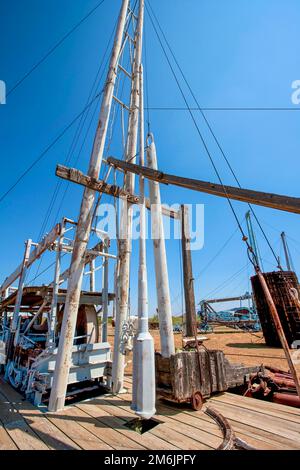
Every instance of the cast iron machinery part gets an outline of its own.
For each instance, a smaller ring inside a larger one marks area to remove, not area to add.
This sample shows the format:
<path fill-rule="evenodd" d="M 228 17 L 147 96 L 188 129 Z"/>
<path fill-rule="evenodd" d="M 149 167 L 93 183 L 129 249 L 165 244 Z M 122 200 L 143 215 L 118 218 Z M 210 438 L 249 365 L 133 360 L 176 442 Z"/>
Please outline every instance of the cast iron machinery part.
<path fill-rule="evenodd" d="M 204 403 L 204 399 L 200 391 L 197 391 L 193 393 L 191 397 L 191 402 L 192 408 L 196 411 L 198 411 L 202 409 Z"/>
<path fill-rule="evenodd" d="M 236 437 L 232 428 L 226 418 L 217 411 L 210 407 L 206 407 L 205 413 L 213 419 L 218 424 L 222 431 L 223 435 L 223 441 L 220 445 L 216 450 L 256 450 L 255 448 L 249 445 L 241 439 Z"/>

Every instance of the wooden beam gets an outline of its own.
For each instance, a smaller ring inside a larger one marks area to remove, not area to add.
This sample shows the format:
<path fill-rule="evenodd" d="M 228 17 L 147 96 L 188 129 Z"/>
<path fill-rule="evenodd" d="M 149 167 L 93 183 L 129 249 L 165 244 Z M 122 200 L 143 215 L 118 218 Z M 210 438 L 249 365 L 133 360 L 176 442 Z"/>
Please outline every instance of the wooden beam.
<path fill-rule="evenodd" d="M 288 196 L 262 192 L 253 190 L 212 183 L 194 179 L 177 176 L 161 172 L 161 171 L 152 169 L 109 157 L 107 160 L 108 163 L 117 168 L 143 176 L 151 180 L 166 184 L 170 184 L 181 187 L 221 197 L 240 201 L 262 206 L 293 213 L 300 214 L 300 198 L 290 197 Z"/>
<path fill-rule="evenodd" d="M 127 198 L 128 201 L 134 204 L 139 204 L 139 197 L 132 195 L 126 191 L 122 189 L 117 186 L 108 184 L 101 180 L 85 175 L 80 171 L 76 169 L 66 167 L 61 165 L 57 165 L 56 170 L 56 175 L 62 178 L 67 180 L 84 186 L 94 190 L 100 192 L 116 197 L 122 197 Z"/>
<path fill-rule="evenodd" d="M 60 234 L 61 230 L 61 224 L 56 224 L 49 234 L 40 242 L 32 252 L 26 264 L 26 268 L 28 268 L 32 265 L 34 261 L 40 257 L 55 241 Z M 22 269 L 22 264 L 20 264 L 16 270 L 7 278 L 5 280 L 0 289 L 2 293 L 21 275 Z"/>
<path fill-rule="evenodd" d="M 173 219 L 180 220 L 180 211 L 172 209 L 163 204 L 161 204 L 161 211 L 163 216 L 165 216 L 169 217 Z M 149 210 L 151 210 L 151 206 L 150 199 L 146 197 L 145 198 L 145 207 Z"/>
<path fill-rule="evenodd" d="M 102 293 L 99 293 L 99 295 L 95 295 L 81 294 L 79 302 L 79 305 L 102 305 Z M 68 294 L 58 294 L 58 304 L 65 304 L 66 296 Z M 108 302 L 114 300 L 114 294 L 109 292 L 108 297 Z"/>
<path fill-rule="evenodd" d="M 141 204 L 141 198 L 137 195 L 132 194 L 115 185 L 111 185 L 106 183 L 102 180 L 96 179 L 84 174 L 79 170 L 61 165 L 57 165 L 56 170 L 56 176 L 61 178 L 92 189 L 96 191 L 120 198 L 121 197 L 127 199 L 129 203 L 136 204 Z M 180 220 L 180 212 L 169 208 L 162 204 L 162 211 L 163 215 L 176 219 Z M 151 208 L 149 198 L 145 198 L 145 205 L 148 210 L 152 209 Z"/>
<path fill-rule="evenodd" d="M 194 336 L 195 332 L 195 326 L 197 331 L 195 298 L 194 289 L 194 281 L 192 269 L 192 261 L 191 254 L 190 237 L 189 220 L 188 207 L 182 204 L 181 209 L 182 214 L 181 231 L 182 235 L 181 239 L 182 245 L 183 272 L 184 282 L 185 308 L 185 334 L 188 338 Z"/>

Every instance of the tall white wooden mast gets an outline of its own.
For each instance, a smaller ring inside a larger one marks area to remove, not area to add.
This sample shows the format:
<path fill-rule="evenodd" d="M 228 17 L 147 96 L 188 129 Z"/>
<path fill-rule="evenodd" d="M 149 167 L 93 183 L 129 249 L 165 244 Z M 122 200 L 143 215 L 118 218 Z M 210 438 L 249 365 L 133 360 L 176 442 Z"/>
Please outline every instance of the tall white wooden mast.
<path fill-rule="evenodd" d="M 147 274 L 146 251 L 146 230 L 145 185 L 144 177 L 140 175 L 139 182 L 139 192 L 141 200 L 140 209 L 140 229 L 139 252 L 138 291 L 138 330 L 134 341 L 133 360 L 133 379 L 132 402 L 131 408 L 135 411 L 137 415 L 145 419 L 151 418 L 155 413 L 156 386 L 155 381 L 155 361 L 154 342 L 148 328 L 148 293 Z M 145 141 L 144 132 L 144 116 L 143 93 L 143 69 L 141 65 L 140 70 L 140 127 L 139 150 L 139 161 L 141 166 L 144 166 Z"/>
<path fill-rule="evenodd" d="M 85 260 L 85 254 L 90 234 L 93 215 L 93 208 L 95 201 L 95 192 L 86 187 L 84 191 L 76 232 L 72 256 L 65 307 L 61 331 L 56 364 L 50 398 L 48 407 L 50 411 L 55 411 L 63 408 L 67 386 L 70 363 L 78 310 Z M 103 96 L 98 124 L 92 152 L 90 160 L 88 173 L 90 177 L 98 178 L 101 166 L 106 138 L 112 102 L 117 73 L 118 64 L 122 47 L 127 14 L 129 4 L 129 0 L 123 0 L 119 16 L 115 39 L 105 86 Z"/>
<path fill-rule="evenodd" d="M 112 382 L 113 392 L 117 393 L 121 391 L 123 387 L 124 370 L 125 358 L 121 349 L 122 331 L 122 327 L 127 317 L 128 311 L 130 263 L 132 244 L 131 240 L 132 234 L 132 207 L 125 203 L 121 207 L 120 229 L 119 250 L 119 272 L 117 286 L 117 305 L 112 373 Z M 140 0 L 137 24 L 134 40 L 135 48 L 130 107 L 130 111 L 126 149 L 126 160 L 134 163 L 136 160 L 140 101 L 139 98 L 139 90 L 140 82 L 139 78 L 142 55 L 142 43 L 144 16 L 144 0 Z M 124 189 L 130 193 L 134 193 L 135 176 L 131 173 L 125 174 L 124 185 Z"/>
<path fill-rule="evenodd" d="M 169 282 L 166 249 L 163 223 L 161 199 L 159 183 L 156 181 L 149 181 L 150 198 L 151 208 L 151 217 L 152 233 L 154 253 L 156 279 L 157 301 L 160 333 L 161 353 L 163 357 L 169 357 L 175 353 L 175 349 L 172 320 L 172 309 L 171 304 Z M 158 169 L 156 148 L 154 140 L 153 134 L 148 134 L 147 139 L 147 159 L 148 167 L 154 170 Z"/>

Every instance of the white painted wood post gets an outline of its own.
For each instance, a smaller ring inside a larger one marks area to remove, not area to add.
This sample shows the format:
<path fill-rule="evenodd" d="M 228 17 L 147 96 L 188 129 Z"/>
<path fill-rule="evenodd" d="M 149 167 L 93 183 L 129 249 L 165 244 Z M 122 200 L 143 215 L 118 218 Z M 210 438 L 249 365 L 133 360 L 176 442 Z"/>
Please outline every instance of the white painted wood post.
<path fill-rule="evenodd" d="M 122 327 L 128 315 L 129 286 L 130 270 L 130 263 L 132 244 L 131 238 L 132 234 L 132 208 L 126 201 L 122 200 L 120 224 L 119 253 L 119 273 L 117 297 L 118 295 L 115 328 L 115 334 L 112 373 L 112 387 L 114 394 L 123 390 L 125 358 L 121 351 L 122 331 Z M 139 109 L 139 70 L 141 62 L 142 52 L 142 42 L 144 15 L 144 0 L 140 0 L 137 24 L 135 35 L 135 50 L 132 81 L 127 143 L 126 152 L 126 160 L 134 163 L 136 160 L 138 131 Z M 134 191 L 135 177 L 133 173 L 125 174 L 124 185 L 124 189 L 132 194 Z"/>
<path fill-rule="evenodd" d="M 90 275 L 90 279 L 89 277 L 90 283 L 90 290 L 91 292 L 95 292 L 96 291 L 95 286 L 95 259 L 94 259 L 89 263 Z"/>
<path fill-rule="evenodd" d="M 25 244 L 25 249 L 19 280 L 14 309 L 13 315 L 10 328 L 8 340 L 7 353 L 7 363 L 5 373 L 5 379 L 7 380 L 8 376 L 8 372 L 10 363 L 13 356 L 14 346 L 16 346 L 16 342 L 17 338 L 16 332 L 18 327 L 19 316 L 21 304 L 27 269 L 27 264 L 30 256 L 30 252 L 32 244 L 32 240 L 28 239 Z"/>
<path fill-rule="evenodd" d="M 63 218 L 61 225 L 61 231 L 60 235 L 58 239 L 56 255 L 55 272 L 54 277 L 54 281 L 52 287 L 53 289 L 50 316 L 50 323 L 47 336 L 47 347 L 51 346 L 55 346 L 55 333 L 57 314 L 57 305 L 59 289 L 59 285 L 61 270 L 61 253 L 64 236 L 65 228 L 65 221 Z"/>
<path fill-rule="evenodd" d="M 144 177 L 140 175 L 139 182 L 139 189 L 141 201 L 140 208 L 140 229 L 139 252 L 138 291 L 138 330 L 134 339 L 133 360 L 133 384 L 132 403 L 131 408 L 135 411 L 137 415 L 145 419 L 150 419 L 155 413 L 156 386 L 155 377 L 155 361 L 154 342 L 148 328 L 148 293 L 147 274 L 146 251 L 146 213 L 145 202 Z M 143 69 L 141 64 L 140 71 L 140 146 L 139 144 L 140 165 L 144 167 L 144 147 L 145 143 L 144 134 L 144 112 L 143 89 Z"/>
<path fill-rule="evenodd" d="M 32 243 L 32 239 L 28 239 L 25 245 L 25 249 L 22 268 L 22 271 L 20 275 L 17 294 L 14 309 L 12 321 L 11 330 L 14 334 L 16 330 L 18 325 L 18 323 L 19 313 L 22 300 L 23 291 L 25 280 L 27 269 L 26 265 L 28 261 L 30 254 L 31 247 Z"/>
<path fill-rule="evenodd" d="M 109 258 L 105 256 L 103 266 L 103 276 L 102 299 L 102 342 L 107 342 L 108 330 L 107 332 L 108 326 L 108 284 L 109 270 L 108 272 L 109 264 Z M 103 243 L 103 249 L 104 253 L 108 253 L 108 248 L 109 240 L 110 239 L 106 238 Z"/>
<path fill-rule="evenodd" d="M 90 234 L 93 215 L 93 208 L 95 201 L 95 192 L 89 188 L 85 188 L 81 205 L 80 211 L 72 255 L 66 300 L 56 363 L 53 380 L 48 409 L 51 411 L 56 411 L 64 407 L 65 398 L 67 387 L 70 364 L 80 297 L 85 260 L 85 254 Z M 109 120 L 118 65 L 126 21 L 129 0 L 123 0 L 119 16 L 116 34 L 103 96 L 98 124 L 89 165 L 88 175 L 97 179 L 101 167 Z"/>
<path fill-rule="evenodd" d="M 157 299 L 161 348 L 161 353 L 163 357 L 169 357 L 175 353 L 174 339 L 172 319 L 172 313 L 170 295 L 166 252 L 161 203 L 160 188 L 158 182 L 149 180 L 151 211 L 151 231 L 153 240 L 155 264 Z M 157 160 L 156 149 L 153 134 L 147 135 L 147 159 L 148 167 L 157 171 Z"/>

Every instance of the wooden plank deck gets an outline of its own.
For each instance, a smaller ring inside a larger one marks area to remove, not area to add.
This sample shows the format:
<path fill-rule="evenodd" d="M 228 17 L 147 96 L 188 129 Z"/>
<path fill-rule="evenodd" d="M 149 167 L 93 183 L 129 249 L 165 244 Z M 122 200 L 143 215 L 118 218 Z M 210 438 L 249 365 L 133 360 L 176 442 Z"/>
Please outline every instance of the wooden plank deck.
<path fill-rule="evenodd" d="M 43 413 L 28 402 L 0 378 L 0 450 L 32 449 L 47 450 L 51 449 L 122 450 L 214 450 L 222 443 L 222 434 L 216 423 L 202 411 L 195 412 L 187 406 L 176 406 L 165 401 L 158 401 L 156 419 L 161 423 L 142 435 L 126 427 L 126 423 L 136 416 L 130 408 L 131 390 L 132 381 L 130 377 L 126 377 L 125 382 L 128 392 L 117 396 L 107 395 L 95 398 L 66 407 L 64 411 L 56 413 Z M 232 425 L 236 435 L 257 449 L 282 450 L 291 450 L 300 449 L 300 410 L 284 406 L 225 393 L 208 399 L 207 404 L 222 413 Z"/>

